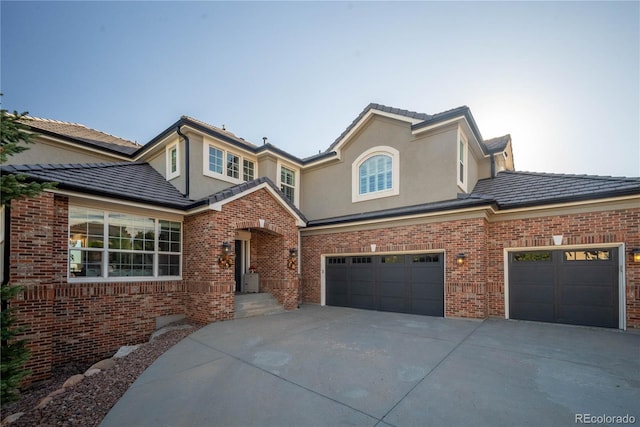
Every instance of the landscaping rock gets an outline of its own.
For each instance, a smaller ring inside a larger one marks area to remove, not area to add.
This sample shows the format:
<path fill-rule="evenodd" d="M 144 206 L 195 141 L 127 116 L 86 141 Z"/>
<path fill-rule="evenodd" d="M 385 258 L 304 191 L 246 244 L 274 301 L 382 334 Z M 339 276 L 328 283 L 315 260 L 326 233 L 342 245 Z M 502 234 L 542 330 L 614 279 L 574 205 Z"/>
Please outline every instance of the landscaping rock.
<path fill-rule="evenodd" d="M 85 377 L 88 377 L 99 373 L 103 371 L 101 369 L 93 368 L 89 368 L 84 374 Z"/>
<path fill-rule="evenodd" d="M 64 388 L 60 388 L 48 394 L 47 397 L 54 397 L 58 395 L 62 394 L 66 392 L 66 389 Z"/>
<path fill-rule="evenodd" d="M 0 424 L 1 426 L 5 426 L 10 424 L 16 421 L 22 416 L 26 413 L 23 412 L 19 412 L 8 416 L 4 418 Z"/>
<path fill-rule="evenodd" d="M 121 358 L 126 356 L 140 347 L 140 345 L 135 345 L 131 346 L 122 346 L 113 357 L 114 358 Z"/>
<path fill-rule="evenodd" d="M 151 335 L 150 341 L 167 332 L 175 330 L 191 329 L 194 327 L 191 325 L 180 325 L 176 326 L 168 326 L 158 330 Z"/>
<path fill-rule="evenodd" d="M 36 406 L 35 409 L 40 409 L 44 408 L 47 404 L 53 400 L 53 398 L 48 396 L 43 398 L 42 398 Z"/>
<path fill-rule="evenodd" d="M 111 368 L 115 365 L 116 361 L 110 358 L 109 359 L 105 359 L 98 362 L 93 365 L 89 368 L 89 370 L 94 369 L 106 370 Z"/>
<path fill-rule="evenodd" d="M 70 377 L 70 378 L 65 381 L 62 387 L 67 388 L 72 387 L 79 383 L 85 378 L 83 374 L 77 374 Z"/>

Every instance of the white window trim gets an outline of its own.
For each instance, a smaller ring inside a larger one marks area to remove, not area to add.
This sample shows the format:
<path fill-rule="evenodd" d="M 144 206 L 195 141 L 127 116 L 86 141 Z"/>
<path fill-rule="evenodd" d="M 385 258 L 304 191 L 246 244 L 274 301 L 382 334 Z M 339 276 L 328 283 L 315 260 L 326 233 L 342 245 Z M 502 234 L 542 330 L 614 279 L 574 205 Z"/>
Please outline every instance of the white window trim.
<path fill-rule="evenodd" d="M 277 188 L 280 189 L 282 185 L 281 175 L 282 173 L 282 167 L 292 170 L 295 174 L 294 197 L 294 206 L 299 207 L 300 195 L 301 178 L 300 169 L 296 167 L 289 163 L 282 162 L 281 160 L 277 160 Z"/>
<path fill-rule="evenodd" d="M 180 162 L 181 158 L 180 154 L 179 143 L 175 142 L 168 145 L 167 144 L 165 158 L 166 156 L 166 177 L 167 181 L 168 181 L 180 176 Z M 174 172 L 171 171 L 171 152 L 174 148 L 176 151 L 176 171 Z"/>
<path fill-rule="evenodd" d="M 226 149 L 219 145 L 206 141 L 203 145 L 203 175 L 220 180 L 235 184 L 240 184 L 247 181 L 243 181 L 243 174 L 244 170 L 243 168 L 245 160 L 253 162 L 254 166 L 254 179 L 258 178 L 258 163 L 255 158 L 247 157 L 240 154 L 236 151 Z M 212 147 L 223 152 L 223 166 L 222 173 L 214 172 L 209 169 L 209 147 Z M 227 154 L 231 154 L 239 158 L 239 178 L 234 178 L 227 175 L 227 171 L 226 164 Z"/>
<path fill-rule="evenodd" d="M 154 258 L 153 276 L 108 276 L 108 269 L 109 265 L 108 258 L 108 243 L 103 244 L 103 248 L 93 248 L 92 251 L 103 253 L 101 265 L 102 272 L 102 276 L 90 276 L 72 277 L 70 269 L 69 255 L 70 249 L 67 245 L 67 283 L 92 283 L 115 282 L 132 282 L 159 281 L 182 280 L 183 266 L 184 225 L 183 221 L 169 218 L 154 216 L 155 230 L 156 235 L 153 254 Z M 159 241 L 157 237 L 159 234 L 161 220 L 181 223 L 180 249 L 180 253 L 174 252 L 159 251 Z M 180 273 L 176 276 L 162 276 L 158 275 L 159 259 L 160 254 L 180 255 Z M 109 213 L 124 213 L 130 215 L 148 216 L 150 215 L 137 213 L 116 211 L 97 207 L 90 207 L 79 205 L 68 206 L 102 211 L 103 215 L 103 237 L 108 236 L 108 221 Z M 71 232 L 71 223 L 69 222 L 67 228 L 67 243 Z M 151 251 L 140 251 L 140 253 L 148 253 Z M 84 248 L 85 251 L 90 248 Z"/>
<path fill-rule="evenodd" d="M 392 147 L 386 146 L 377 146 L 369 149 L 362 153 L 352 164 L 351 172 L 352 182 L 352 203 L 382 198 L 399 195 L 400 189 L 400 154 L 398 150 Z M 392 188 L 390 189 L 362 194 L 359 191 L 359 169 L 362 164 L 370 158 L 377 155 L 384 155 L 392 157 Z"/>
<path fill-rule="evenodd" d="M 455 169 L 457 186 L 464 192 L 467 193 L 468 191 L 468 172 L 469 168 L 468 153 L 469 153 L 468 140 L 460 128 L 458 128 L 458 137 L 456 143 L 456 165 Z M 460 143 L 462 140 L 464 148 L 463 146 L 464 151 L 462 154 L 462 163 L 464 168 L 463 175 L 463 182 L 460 181 Z"/>

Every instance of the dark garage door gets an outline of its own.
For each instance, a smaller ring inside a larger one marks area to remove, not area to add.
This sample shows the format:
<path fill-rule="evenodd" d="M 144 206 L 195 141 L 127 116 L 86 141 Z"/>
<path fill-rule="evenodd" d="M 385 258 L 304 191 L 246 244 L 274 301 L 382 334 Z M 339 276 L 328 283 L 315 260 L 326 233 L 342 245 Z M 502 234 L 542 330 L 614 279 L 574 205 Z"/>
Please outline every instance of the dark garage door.
<path fill-rule="evenodd" d="M 606 249 L 558 250 L 511 252 L 509 260 L 509 314 L 512 319 L 528 320 L 615 328 L 619 327 L 618 302 L 618 270 L 617 249 Z"/>
<path fill-rule="evenodd" d="M 326 259 L 326 301 L 328 305 L 436 316 L 444 316 L 444 254 L 419 254 L 417 255 L 387 255 L 340 257 L 331 257 Z"/>

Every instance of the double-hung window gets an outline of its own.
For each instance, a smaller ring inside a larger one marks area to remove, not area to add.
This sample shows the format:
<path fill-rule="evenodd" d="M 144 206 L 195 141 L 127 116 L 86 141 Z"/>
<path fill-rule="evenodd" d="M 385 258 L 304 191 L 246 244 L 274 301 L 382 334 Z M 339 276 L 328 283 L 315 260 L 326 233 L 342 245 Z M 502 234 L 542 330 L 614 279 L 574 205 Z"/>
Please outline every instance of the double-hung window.
<path fill-rule="evenodd" d="M 170 180 L 180 175 L 180 170 L 179 147 L 178 143 L 170 144 L 166 149 L 166 179 Z"/>
<path fill-rule="evenodd" d="M 293 203 L 295 203 L 295 192 L 296 184 L 295 171 L 281 165 L 280 187 L 286 198 Z"/>
<path fill-rule="evenodd" d="M 467 168 L 468 146 L 467 141 L 461 131 L 458 138 L 457 161 L 457 183 L 460 188 L 465 191 L 467 190 Z"/>
<path fill-rule="evenodd" d="M 255 163 L 252 159 L 245 158 L 238 154 L 231 151 L 224 150 L 214 145 L 204 144 L 205 149 L 204 153 L 206 161 L 204 163 L 204 175 L 230 182 L 236 184 L 245 181 L 252 181 L 255 177 Z"/>
<path fill-rule="evenodd" d="M 180 276 L 182 224 L 180 222 L 144 216 L 105 211 L 80 207 L 70 207 L 69 212 L 69 236 L 68 240 L 69 278 L 82 278 L 159 277 Z"/>

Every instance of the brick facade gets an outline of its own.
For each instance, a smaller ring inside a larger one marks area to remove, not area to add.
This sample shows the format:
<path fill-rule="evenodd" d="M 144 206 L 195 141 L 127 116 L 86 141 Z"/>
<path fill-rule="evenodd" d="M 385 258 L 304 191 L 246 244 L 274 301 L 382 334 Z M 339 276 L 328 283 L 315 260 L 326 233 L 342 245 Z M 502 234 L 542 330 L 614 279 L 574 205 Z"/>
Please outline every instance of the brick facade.
<path fill-rule="evenodd" d="M 191 320 L 202 323 L 232 319 L 234 315 L 235 283 L 234 268 L 221 268 L 218 262 L 222 242 L 232 243 L 238 230 L 250 231 L 251 262 L 260 275 L 260 291 L 272 293 L 286 309 L 295 309 L 300 302 L 321 303 L 321 256 L 337 254 L 369 254 L 374 243 L 377 253 L 445 252 L 445 317 L 482 318 L 505 315 L 504 251 L 513 248 L 552 247 L 552 234 L 564 234 L 564 245 L 625 245 L 626 251 L 640 246 L 640 208 L 503 220 L 482 215 L 470 218 L 396 226 L 361 228 L 350 231 L 314 233 L 304 231 L 300 245 L 296 220 L 270 192 L 262 188 L 224 204 L 220 211 L 208 210 L 185 217 L 183 223 L 183 280 L 86 283 L 67 283 L 68 199 L 63 196 L 44 193 L 36 198 L 14 202 L 11 207 L 10 252 L 10 283 L 25 286 L 25 291 L 11 304 L 17 311 L 19 323 L 28 327 L 26 334 L 32 354 L 27 367 L 33 371 L 30 381 L 47 378 L 52 367 L 73 361 L 88 363 L 113 354 L 119 346 L 144 342 L 154 330 L 156 317 L 173 314 L 186 314 Z M 640 328 L 640 266 L 625 253 L 626 322 L 628 328 Z M 287 268 L 290 247 L 300 250 L 301 281 L 297 269 Z M 467 257 L 463 266 L 455 264 L 456 253 L 465 253 Z"/>
<path fill-rule="evenodd" d="M 564 234 L 564 244 L 573 246 L 601 244 L 609 246 L 625 245 L 626 251 L 624 258 L 626 277 L 625 289 L 626 293 L 626 328 L 640 328 L 640 264 L 633 263 L 627 252 L 632 248 L 640 247 L 640 208 L 578 214 L 560 215 L 514 220 L 470 219 L 412 225 L 333 233 L 328 231 L 314 235 L 304 232 L 302 236 L 302 294 L 304 302 L 321 303 L 321 255 L 344 254 L 371 254 L 370 244 L 376 244 L 376 253 L 446 251 L 445 278 L 445 317 L 484 318 L 488 316 L 505 316 L 504 297 L 504 250 L 511 248 L 531 248 L 552 246 L 552 234 Z M 455 253 L 466 253 L 465 265 L 455 265 Z"/>
<path fill-rule="evenodd" d="M 68 203 L 67 197 L 44 193 L 36 198 L 16 201 L 11 205 L 10 256 L 10 283 L 26 288 L 11 304 L 16 310 L 19 324 L 27 327 L 26 335 L 32 355 L 26 367 L 33 372 L 28 381 L 47 379 L 53 367 L 71 362 L 88 364 L 111 355 L 122 345 L 131 345 L 146 341 L 154 330 L 156 317 L 174 314 L 185 314 L 193 321 L 203 323 L 232 319 L 234 315 L 235 278 L 233 268 L 224 269 L 217 264 L 222 242 L 234 242 L 236 229 L 252 230 L 252 250 L 258 270 L 264 278 L 261 290 L 273 293 L 287 310 L 298 306 L 298 272 L 286 269 L 289 248 L 298 248 L 298 230 L 294 217 L 267 191 L 262 189 L 224 205 L 221 212 L 211 210 L 185 217 L 183 224 L 183 269 L 182 280 L 86 283 L 67 283 Z"/>

